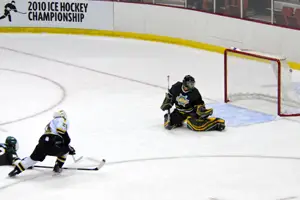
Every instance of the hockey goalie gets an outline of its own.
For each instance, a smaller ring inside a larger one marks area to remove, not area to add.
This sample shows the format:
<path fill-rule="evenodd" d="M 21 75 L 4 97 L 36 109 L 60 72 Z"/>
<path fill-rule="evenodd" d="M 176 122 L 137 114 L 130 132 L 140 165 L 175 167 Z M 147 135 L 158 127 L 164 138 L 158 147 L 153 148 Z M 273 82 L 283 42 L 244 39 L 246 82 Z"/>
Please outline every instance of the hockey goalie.
<path fill-rule="evenodd" d="M 188 128 L 194 131 L 212 131 L 214 130 L 221 131 L 225 129 L 225 120 L 220 118 L 212 117 L 210 116 L 214 113 L 212 108 L 207 109 L 200 93 L 195 86 L 195 80 L 191 75 L 186 75 L 182 82 L 178 82 L 173 85 L 168 91 L 161 106 L 162 111 L 170 110 L 175 103 L 175 108 L 172 113 L 168 113 L 164 115 L 164 127 L 169 130 L 179 127 L 183 126 L 183 123 L 186 122 Z"/>

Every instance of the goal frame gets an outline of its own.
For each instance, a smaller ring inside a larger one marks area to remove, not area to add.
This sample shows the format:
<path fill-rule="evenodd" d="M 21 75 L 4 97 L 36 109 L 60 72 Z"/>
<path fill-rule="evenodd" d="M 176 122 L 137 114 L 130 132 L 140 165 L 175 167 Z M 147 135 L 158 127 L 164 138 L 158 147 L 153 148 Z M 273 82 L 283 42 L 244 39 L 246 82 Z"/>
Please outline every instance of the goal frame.
<path fill-rule="evenodd" d="M 228 54 L 231 53 L 247 56 L 276 62 L 278 70 L 277 71 L 277 93 L 276 98 L 277 102 L 277 115 L 281 117 L 295 117 L 300 116 L 300 113 L 292 114 L 287 114 L 281 113 L 281 67 L 281 63 L 280 59 L 279 59 L 272 57 L 261 55 L 256 54 L 248 52 L 241 51 L 232 49 L 225 49 L 224 52 L 224 101 L 225 103 L 229 103 L 230 101 L 228 93 Z"/>

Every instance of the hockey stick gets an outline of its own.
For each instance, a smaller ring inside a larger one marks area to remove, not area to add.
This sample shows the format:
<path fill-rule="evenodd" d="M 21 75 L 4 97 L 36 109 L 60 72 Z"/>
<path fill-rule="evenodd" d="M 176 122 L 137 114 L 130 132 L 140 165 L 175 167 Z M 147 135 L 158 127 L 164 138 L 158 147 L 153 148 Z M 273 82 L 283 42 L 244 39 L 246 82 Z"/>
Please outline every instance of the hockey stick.
<path fill-rule="evenodd" d="M 17 13 L 23 14 L 27 14 L 28 13 L 24 12 L 17 11 Z"/>
<path fill-rule="evenodd" d="M 103 159 L 98 166 L 93 168 L 90 168 L 86 167 L 88 168 L 74 167 L 64 167 L 61 169 L 71 170 L 75 170 L 90 171 L 97 171 L 101 168 L 103 167 L 106 162 L 105 159 Z M 34 168 L 44 168 L 53 169 L 53 167 L 51 166 L 45 166 L 35 165 Z"/>
<path fill-rule="evenodd" d="M 96 171 L 100 169 L 98 167 L 92 168 L 74 168 L 68 167 L 64 167 L 61 169 L 72 170 L 77 170 L 92 171 Z M 33 167 L 36 168 L 44 168 L 53 169 L 53 167 L 51 166 L 41 166 L 37 165 Z"/>
<path fill-rule="evenodd" d="M 79 161 L 84 157 L 82 156 L 80 156 L 77 160 L 73 154 L 72 156 L 74 163 L 77 163 Z"/>
<path fill-rule="evenodd" d="M 167 122 L 170 123 L 170 107 L 168 110 L 168 115 Z M 168 93 L 169 91 L 169 77 L 170 77 L 168 74 L 167 78 L 168 86 L 167 90 L 168 88 Z"/>

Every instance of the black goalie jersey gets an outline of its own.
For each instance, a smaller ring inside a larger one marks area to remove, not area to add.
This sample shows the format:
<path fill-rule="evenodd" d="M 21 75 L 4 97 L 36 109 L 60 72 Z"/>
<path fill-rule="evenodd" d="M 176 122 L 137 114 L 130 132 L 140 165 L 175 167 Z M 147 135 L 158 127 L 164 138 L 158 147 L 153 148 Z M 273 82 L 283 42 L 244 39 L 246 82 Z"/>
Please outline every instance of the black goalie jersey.
<path fill-rule="evenodd" d="M 189 113 L 196 110 L 196 105 L 204 105 L 204 102 L 200 93 L 197 88 L 194 88 L 190 90 L 186 91 L 183 88 L 183 83 L 181 82 L 177 82 L 169 89 L 169 93 L 172 97 L 172 101 L 175 105 L 177 110 L 181 111 L 182 112 Z"/>

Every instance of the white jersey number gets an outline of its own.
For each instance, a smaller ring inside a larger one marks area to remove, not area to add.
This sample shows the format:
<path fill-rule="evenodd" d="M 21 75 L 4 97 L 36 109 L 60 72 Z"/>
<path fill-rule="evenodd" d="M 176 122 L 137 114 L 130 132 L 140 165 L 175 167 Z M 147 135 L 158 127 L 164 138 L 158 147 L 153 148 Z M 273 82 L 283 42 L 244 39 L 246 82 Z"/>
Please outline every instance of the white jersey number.
<path fill-rule="evenodd" d="M 4 155 L 6 152 L 4 148 L 2 147 L 0 147 L 0 156 Z"/>

